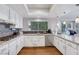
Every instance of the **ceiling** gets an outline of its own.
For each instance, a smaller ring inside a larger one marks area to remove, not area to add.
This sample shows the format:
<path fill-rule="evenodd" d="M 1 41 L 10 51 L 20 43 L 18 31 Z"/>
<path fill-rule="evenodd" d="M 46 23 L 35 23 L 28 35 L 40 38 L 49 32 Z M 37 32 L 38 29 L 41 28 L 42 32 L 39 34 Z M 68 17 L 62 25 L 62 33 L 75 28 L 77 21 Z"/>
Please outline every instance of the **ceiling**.
<path fill-rule="evenodd" d="M 41 11 L 45 12 L 49 12 L 51 8 L 52 5 L 50 4 L 29 4 L 27 5 L 30 12 Z"/>
<path fill-rule="evenodd" d="M 78 9 L 79 11 L 79 6 L 77 6 L 74 4 L 9 4 L 8 6 L 16 10 L 16 12 L 18 12 L 21 16 L 25 17 L 38 18 L 65 18 L 63 17 L 67 18 L 73 16 L 74 18 L 76 14 L 76 17 L 78 14 L 79 16 L 79 14 Z M 77 12 L 78 12 L 78 13 L 74 13 Z M 69 16 L 68 17 L 68 15 L 69 15 Z"/>

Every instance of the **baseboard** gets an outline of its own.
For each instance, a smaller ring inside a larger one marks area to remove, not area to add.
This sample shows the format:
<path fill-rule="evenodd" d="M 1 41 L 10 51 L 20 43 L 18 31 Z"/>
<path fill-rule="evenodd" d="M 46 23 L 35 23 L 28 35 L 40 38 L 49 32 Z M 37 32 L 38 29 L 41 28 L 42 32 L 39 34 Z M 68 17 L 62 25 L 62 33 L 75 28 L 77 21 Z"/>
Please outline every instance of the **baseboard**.
<path fill-rule="evenodd" d="M 40 48 L 51 47 L 55 47 L 53 46 L 40 46 L 38 47 L 22 47 L 25 48 Z"/>
<path fill-rule="evenodd" d="M 57 51 L 61 53 L 62 56 L 63 54 L 54 46 L 55 47 Z"/>

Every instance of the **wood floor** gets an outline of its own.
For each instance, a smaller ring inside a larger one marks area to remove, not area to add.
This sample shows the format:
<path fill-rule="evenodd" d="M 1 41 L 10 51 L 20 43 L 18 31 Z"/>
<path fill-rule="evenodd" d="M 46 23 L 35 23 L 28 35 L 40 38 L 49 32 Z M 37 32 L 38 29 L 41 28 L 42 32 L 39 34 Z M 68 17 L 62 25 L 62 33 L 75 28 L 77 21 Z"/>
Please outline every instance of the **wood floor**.
<path fill-rule="evenodd" d="M 54 47 L 38 47 L 40 48 L 36 47 L 38 48 L 24 48 L 17 54 L 20 55 L 62 55 L 62 53 L 61 53 Z"/>

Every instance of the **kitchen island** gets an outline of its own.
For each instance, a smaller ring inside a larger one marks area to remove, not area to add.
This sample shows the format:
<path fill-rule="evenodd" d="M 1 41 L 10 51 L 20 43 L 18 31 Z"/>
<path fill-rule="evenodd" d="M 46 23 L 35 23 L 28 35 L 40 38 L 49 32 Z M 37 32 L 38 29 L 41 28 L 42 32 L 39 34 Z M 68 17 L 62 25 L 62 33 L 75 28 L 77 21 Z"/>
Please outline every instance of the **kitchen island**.
<path fill-rule="evenodd" d="M 34 34 L 30 33 L 30 34 L 25 33 L 23 34 L 24 36 L 24 47 L 41 47 L 50 46 L 49 37 L 49 36 L 53 34 L 42 34 L 38 33 Z"/>

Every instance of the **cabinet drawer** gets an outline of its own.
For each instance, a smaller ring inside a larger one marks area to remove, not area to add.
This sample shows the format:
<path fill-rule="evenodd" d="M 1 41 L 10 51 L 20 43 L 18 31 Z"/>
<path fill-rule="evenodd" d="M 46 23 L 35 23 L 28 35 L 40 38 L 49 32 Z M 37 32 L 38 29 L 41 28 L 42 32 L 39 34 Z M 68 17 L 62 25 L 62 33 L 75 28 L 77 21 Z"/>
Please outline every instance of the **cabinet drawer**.
<path fill-rule="evenodd" d="M 67 41 L 66 40 L 66 44 L 71 47 L 75 49 L 77 49 L 77 45 L 71 42 Z"/>

